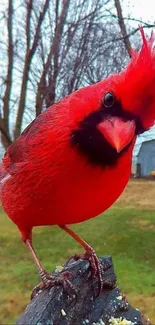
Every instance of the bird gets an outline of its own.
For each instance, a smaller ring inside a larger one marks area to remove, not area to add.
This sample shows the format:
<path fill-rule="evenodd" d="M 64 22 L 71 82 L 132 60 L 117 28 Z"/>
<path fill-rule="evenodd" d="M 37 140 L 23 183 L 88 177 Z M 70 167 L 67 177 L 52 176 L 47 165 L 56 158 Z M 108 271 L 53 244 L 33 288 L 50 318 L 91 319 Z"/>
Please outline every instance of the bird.
<path fill-rule="evenodd" d="M 18 227 L 22 240 L 26 245 L 31 253 L 40 275 L 43 285 L 47 287 L 65 283 L 69 286 L 69 280 L 56 277 L 45 271 L 33 247 L 32 232 L 33 227 L 56 225 L 73 237 L 84 249 L 90 262 L 92 273 L 98 280 L 98 286 L 101 291 L 103 286 L 102 275 L 102 266 L 93 248 L 71 229 L 69 225 L 81 222 L 97 216 L 105 211 L 114 203 L 124 190 L 130 177 L 133 150 L 137 136 L 148 130 L 155 124 L 155 55 L 154 44 L 155 36 L 152 31 L 150 38 L 146 38 L 142 26 L 140 30 L 142 41 L 142 47 L 137 51 L 131 49 L 131 58 L 128 64 L 122 71 L 110 75 L 103 80 L 75 91 L 48 108 L 32 121 L 15 141 L 7 149 L 0 166 L 0 198 L 4 209 L 8 216 Z"/>

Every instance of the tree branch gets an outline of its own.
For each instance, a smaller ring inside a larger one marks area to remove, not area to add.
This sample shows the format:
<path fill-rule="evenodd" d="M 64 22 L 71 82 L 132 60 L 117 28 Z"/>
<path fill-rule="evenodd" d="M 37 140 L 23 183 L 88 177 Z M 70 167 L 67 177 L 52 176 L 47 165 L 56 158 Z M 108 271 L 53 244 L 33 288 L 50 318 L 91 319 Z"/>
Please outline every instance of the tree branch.
<path fill-rule="evenodd" d="M 38 24 L 37 24 L 34 38 L 33 43 L 31 48 L 27 47 L 25 57 L 25 61 L 23 73 L 21 89 L 20 98 L 19 102 L 17 115 L 15 128 L 14 133 L 14 138 L 16 139 L 20 134 L 21 133 L 22 121 L 25 105 L 27 90 L 27 85 L 29 78 L 29 73 L 31 62 L 37 48 L 40 32 L 41 26 L 45 16 L 47 10 L 49 6 L 49 1 L 51 0 L 46 0 L 43 8 L 38 19 Z M 31 0 L 30 5 L 28 5 L 27 16 L 26 36 L 27 40 L 27 46 L 31 45 L 30 44 L 29 36 L 30 30 L 30 22 L 33 0 Z"/>
<path fill-rule="evenodd" d="M 36 116 L 38 116 L 41 112 L 43 104 L 43 102 L 46 98 L 46 107 L 48 107 L 54 103 L 55 99 L 55 86 L 58 73 L 58 69 L 59 49 L 65 23 L 68 8 L 70 1 L 71 0 L 64 0 L 62 10 L 60 15 L 58 18 L 58 9 L 59 1 L 57 1 L 56 6 L 56 17 L 57 21 L 56 22 L 54 36 L 45 64 L 44 63 L 42 74 L 39 81 L 38 86 L 36 97 Z M 46 82 L 46 78 L 51 64 L 52 56 L 53 58 L 53 68 L 52 75 L 49 76 L 49 84 L 47 87 Z"/>

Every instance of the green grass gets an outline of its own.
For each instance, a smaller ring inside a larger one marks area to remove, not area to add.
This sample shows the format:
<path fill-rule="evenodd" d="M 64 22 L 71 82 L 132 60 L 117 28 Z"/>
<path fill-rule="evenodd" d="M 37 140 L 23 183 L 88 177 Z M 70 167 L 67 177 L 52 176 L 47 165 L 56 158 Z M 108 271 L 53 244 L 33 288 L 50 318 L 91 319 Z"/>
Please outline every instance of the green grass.
<path fill-rule="evenodd" d="M 155 212 L 152 210 L 144 210 L 127 208 L 121 209 L 118 202 L 115 206 L 102 215 L 87 222 L 73 226 L 76 231 L 95 248 L 99 257 L 104 254 L 112 255 L 118 280 L 118 284 L 121 288 L 135 308 L 140 308 L 155 324 L 155 256 Z M 20 314 L 28 302 L 32 288 L 40 281 L 36 268 L 27 249 L 20 240 L 18 231 L 16 227 L 0 209 L 0 324 L 13 324 Z M 39 256 L 45 268 L 50 271 L 62 263 L 73 254 L 82 251 L 80 246 L 69 236 L 57 227 L 41 227 L 34 229 L 34 245 Z"/>

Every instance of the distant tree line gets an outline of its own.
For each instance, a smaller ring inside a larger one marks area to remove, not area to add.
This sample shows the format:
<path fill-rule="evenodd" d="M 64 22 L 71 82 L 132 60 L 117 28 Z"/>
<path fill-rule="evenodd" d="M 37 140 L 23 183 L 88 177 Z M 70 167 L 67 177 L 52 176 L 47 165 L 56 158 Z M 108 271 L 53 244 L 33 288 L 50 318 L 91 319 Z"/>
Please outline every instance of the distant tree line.
<path fill-rule="evenodd" d="M 130 36 L 135 35 L 134 40 L 135 46 L 140 41 L 136 35 L 138 29 L 133 29 L 130 25 L 130 21 L 135 19 L 123 17 L 122 9 L 120 0 L 39 0 L 23 0 L 19 2 L 18 0 L 8 0 L 8 4 L 0 8 L 0 121 L 1 141 L 6 149 L 20 134 L 23 128 L 36 116 L 59 99 L 81 87 L 87 85 L 94 83 L 104 78 L 110 73 L 119 71 L 125 66 L 129 59 L 131 46 Z M 144 22 L 139 22 L 145 27 L 149 28 L 155 26 Z"/>

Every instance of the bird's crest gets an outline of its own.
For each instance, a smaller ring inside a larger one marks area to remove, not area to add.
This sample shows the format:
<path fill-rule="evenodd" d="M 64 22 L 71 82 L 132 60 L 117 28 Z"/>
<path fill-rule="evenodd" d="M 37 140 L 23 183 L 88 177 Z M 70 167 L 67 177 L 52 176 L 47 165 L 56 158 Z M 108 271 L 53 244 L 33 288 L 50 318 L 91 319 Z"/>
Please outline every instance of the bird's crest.
<path fill-rule="evenodd" d="M 133 113 L 140 117 L 143 124 L 146 129 L 150 128 L 155 122 L 155 46 L 154 48 L 155 35 L 152 31 L 151 36 L 148 40 L 145 35 L 142 27 L 140 27 L 140 31 L 142 39 L 142 46 L 139 51 L 131 50 L 131 59 L 128 65 L 124 70 L 120 72 L 118 80 L 117 89 L 118 95 L 122 102 L 124 109 Z"/>

